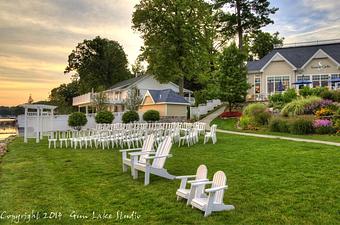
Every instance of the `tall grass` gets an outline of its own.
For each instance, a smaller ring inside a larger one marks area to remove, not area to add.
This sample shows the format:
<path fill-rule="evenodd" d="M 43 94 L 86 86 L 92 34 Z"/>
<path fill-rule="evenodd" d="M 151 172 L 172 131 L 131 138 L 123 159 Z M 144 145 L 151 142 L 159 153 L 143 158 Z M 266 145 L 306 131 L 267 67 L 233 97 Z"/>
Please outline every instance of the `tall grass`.
<path fill-rule="evenodd" d="M 309 96 L 307 97 L 301 97 L 296 99 L 289 103 L 284 106 L 281 112 L 282 115 L 285 116 L 290 116 L 303 115 L 305 112 L 306 106 L 307 106 L 313 103 L 321 100 L 321 98 L 316 96 Z"/>

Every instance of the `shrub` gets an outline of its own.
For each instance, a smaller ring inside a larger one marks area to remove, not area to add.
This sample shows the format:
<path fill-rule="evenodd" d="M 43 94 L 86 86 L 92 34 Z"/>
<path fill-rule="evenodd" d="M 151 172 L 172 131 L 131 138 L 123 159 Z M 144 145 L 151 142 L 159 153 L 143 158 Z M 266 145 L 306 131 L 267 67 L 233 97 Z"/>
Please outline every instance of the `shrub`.
<path fill-rule="evenodd" d="M 85 126 L 87 122 L 87 119 L 85 114 L 80 112 L 75 112 L 71 114 L 70 113 L 68 120 L 68 124 L 71 128 L 72 127 L 77 130 L 80 130 L 82 126 Z"/>
<path fill-rule="evenodd" d="M 294 88 L 291 88 L 289 89 L 282 94 L 283 100 L 284 103 L 288 103 L 297 98 L 297 94 Z"/>
<path fill-rule="evenodd" d="M 243 114 L 247 116 L 253 116 L 257 114 L 259 112 L 261 112 L 267 110 L 267 106 L 261 103 L 252 103 L 254 104 L 250 104 L 244 109 Z"/>
<path fill-rule="evenodd" d="M 294 121 L 290 124 L 290 132 L 293 134 L 310 134 L 314 132 L 313 121 L 308 119 L 302 118 L 300 118 Z"/>
<path fill-rule="evenodd" d="M 310 97 L 302 98 L 304 97 L 298 98 L 289 103 L 285 105 L 281 112 L 282 115 L 285 116 L 291 116 L 302 115 L 306 113 L 307 113 L 306 107 L 313 104 L 314 103 L 320 101 L 321 99 L 320 97 L 312 96 L 308 96 Z M 313 113 L 312 111 L 311 113 Z"/>
<path fill-rule="evenodd" d="M 149 122 L 159 121 L 160 119 L 160 113 L 156 110 L 150 110 L 146 111 L 143 115 L 143 120 Z"/>
<path fill-rule="evenodd" d="M 270 117 L 271 119 L 271 114 L 270 112 L 266 110 L 267 111 L 258 112 L 253 118 L 253 119 L 255 123 L 254 125 L 267 125 L 269 121 Z"/>
<path fill-rule="evenodd" d="M 289 89 L 283 93 L 276 93 L 270 96 L 269 97 L 269 106 L 274 108 L 276 109 L 280 109 L 286 104 L 297 98 L 297 94 L 294 88 L 291 88 Z"/>
<path fill-rule="evenodd" d="M 336 90 L 334 91 L 333 92 L 333 101 L 340 102 L 340 90 Z"/>
<path fill-rule="evenodd" d="M 335 119 L 333 120 L 335 129 L 338 130 L 340 130 L 340 118 Z"/>
<path fill-rule="evenodd" d="M 252 125 L 251 127 L 251 120 L 249 116 L 247 116 L 243 115 L 240 119 L 239 124 L 241 128 L 245 130 L 247 129 L 251 129 Z"/>
<path fill-rule="evenodd" d="M 270 96 L 269 97 L 269 106 L 274 108 L 277 109 L 281 109 L 283 107 L 284 103 L 283 95 L 280 93 L 276 93 Z"/>
<path fill-rule="evenodd" d="M 114 114 L 113 116 L 112 112 L 108 111 L 101 111 L 96 114 L 95 119 L 96 123 L 103 123 L 110 124 L 112 123 L 114 119 Z"/>
<path fill-rule="evenodd" d="M 129 123 L 137 121 L 139 121 L 139 114 L 135 111 L 128 111 L 124 113 L 122 117 L 123 124 L 124 123 Z"/>
<path fill-rule="evenodd" d="M 335 99 L 334 91 L 331 91 L 327 89 L 323 90 L 320 94 L 320 97 L 324 98 L 322 99 L 335 100 L 334 97 Z"/>
<path fill-rule="evenodd" d="M 335 131 L 335 130 L 331 121 L 326 119 L 318 119 L 313 122 L 313 127 L 315 128 L 315 132 L 319 134 L 327 134 L 334 133 Z"/>
<path fill-rule="evenodd" d="M 310 87 L 306 86 L 303 87 L 303 88 L 299 90 L 299 95 L 305 97 L 312 95 L 312 92 Z"/>
<path fill-rule="evenodd" d="M 289 131 L 289 125 L 287 120 L 285 119 L 277 118 L 273 118 L 275 119 L 270 120 L 269 126 L 269 130 L 273 132 L 281 132 L 288 133 Z"/>
<path fill-rule="evenodd" d="M 332 107 L 330 106 L 334 103 L 330 100 L 320 99 L 320 100 L 312 102 L 306 105 L 305 109 L 305 113 L 308 114 L 312 114 L 316 112 L 318 110 L 322 108 L 328 107 Z"/>
<path fill-rule="evenodd" d="M 243 114 L 244 115 L 249 117 L 250 118 L 250 122 L 252 126 L 259 126 L 268 124 L 268 122 L 271 116 L 271 114 L 268 110 L 267 106 L 261 103 L 252 103 L 254 104 L 250 104 L 244 109 Z"/>
<path fill-rule="evenodd" d="M 312 88 L 310 89 L 311 93 L 311 95 L 317 96 L 322 97 L 320 96 L 322 92 L 327 91 L 329 90 L 325 87 L 315 87 L 317 88 Z"/>

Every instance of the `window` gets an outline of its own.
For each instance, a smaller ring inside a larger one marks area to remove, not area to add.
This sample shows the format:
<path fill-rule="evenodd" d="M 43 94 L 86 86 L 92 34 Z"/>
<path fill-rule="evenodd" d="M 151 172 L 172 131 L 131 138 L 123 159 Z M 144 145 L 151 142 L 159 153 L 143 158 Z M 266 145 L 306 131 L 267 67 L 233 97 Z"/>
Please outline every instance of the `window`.
<path fill-rule="evenodd" d="M 302 75 L 298 75 L 297 77 L 297 81 L 310 81 L 310 76 Z"/>
<path fill-rule="evenodd" d="M 327 87 L 328 85 L 329 75 L 313 75 L 312 78 L 312 83 L 313 87 Z"/>
<path fill-rule="evenodd" d="M 255 78 L 255 83 L 254 81 L 255 85 L 255 94 L 259 94 L 261 91 L 261 79 L 259 78 Z"/>
<path fill-rule="evenodd" d="M 271 77 L 267 77 L 267 93 L 269 94 L 277 92 L 281 92 L 286 90 L 289 88 L 290 84 L 290 77 L 288 76 L 269 76 Z"/>
<path fill-rule="evenodd" d="M 340 80 L 340 74 L 331 74 L 331 80 L 334 82 L 331 82 L 331 89 L 334 90 L 339 89 L 340 87 L 340 82 L 336 81 L 333 80 Z"/>

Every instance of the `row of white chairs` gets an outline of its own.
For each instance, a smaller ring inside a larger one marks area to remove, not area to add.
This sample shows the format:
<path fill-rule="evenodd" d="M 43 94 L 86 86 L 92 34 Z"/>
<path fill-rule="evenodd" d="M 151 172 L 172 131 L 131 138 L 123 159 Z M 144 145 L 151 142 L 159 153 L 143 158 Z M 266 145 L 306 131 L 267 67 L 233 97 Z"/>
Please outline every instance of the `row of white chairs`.
<path fill-rule="evenodd" d="M 49 148 L 53 145 L 56 149 L 58 142 L 60 147 L 85 148 L 92 147 L 105 149 L 119 147 L 123 148 L 125 146 L 129 148 L 132 147 L 137 147 L 141 146 L 146 136 L 151 133 L 155 135 L 155 141 L 156 145 L 163 141 L 166 136 L 171 136 L 173 143 L 179 143 L 179 146 L 186 144 L 189 146 L 197 143 L 200 135 L 205 127 L 205 123 L 136 123 L 126 124 L 118 123 L 116 124 L 97 124 L 96 129 L 76 131 L 64 131 L 50 132 L 48 140 Z M 204 138 L 204 144 L 211 137 L 214 144 L 216 135 L 214 136 L 208 134 L 214 132 L 208 132 Z"/>
<path fill-rule="evenodd" d="M 154 130 L 163 129 L 171 129 L 180 128 L 180 130 L 185 130 L 189 129 L 196 128 L 200 134 L 204 133 L 205 131 L 205 123 L 201 122 L 190 123 L 186 122 L 180 122 L 164 123 L 154 122 L 156 123 L 135 122 L 134 123 L 130 123 L 124 124 L 125 123 L 104 124 L 96 124 L 95 130 L 119 130 L 126 129 L 130 130 L 133 129 Z"/>

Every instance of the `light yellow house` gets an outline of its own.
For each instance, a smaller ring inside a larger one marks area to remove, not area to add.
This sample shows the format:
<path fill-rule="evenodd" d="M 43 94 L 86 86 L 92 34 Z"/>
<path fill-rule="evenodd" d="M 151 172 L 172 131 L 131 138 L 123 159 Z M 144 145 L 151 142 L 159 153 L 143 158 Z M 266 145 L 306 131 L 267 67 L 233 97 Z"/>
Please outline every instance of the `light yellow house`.
<path fill-rule="evenodd" d="M 141 103 L 139 111 L 144 113 L 149 110 L 155 110 L 159 111 L 161 117 L 175 118 L 185 120 L 187 116 L 187 107 L 191 105 L 185 98 L 179 95 L 171 89 L 167 89 L 163 90 L 148 90 L 145 94 Z"/>
<path fill-rule="evenodd" d="M 282 92 L 290 88 L 294 88 L 298 89 L 304 86 L 315 87 L 327 87 L 330 89 L 340 89 L 340 40 L 333 41 L 323 41 L 290 45 L 282 46 L 276 48 L 261 59 L 256 61 L 252 61 L 247 63 L 248 71 L 248 83 L 252 86 L 248 91 L 248 100 L 267 100 L 268 96 L 278 92 Z"/>

